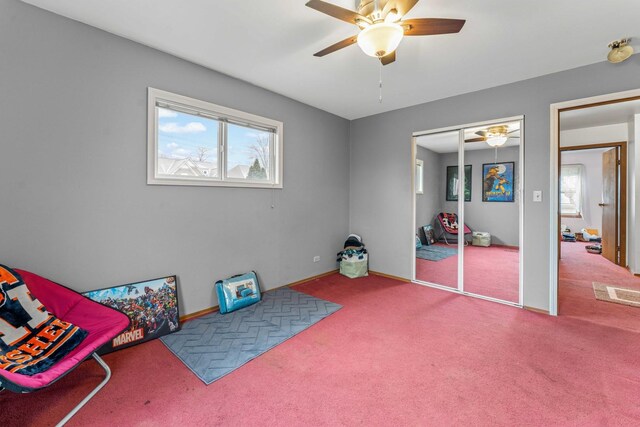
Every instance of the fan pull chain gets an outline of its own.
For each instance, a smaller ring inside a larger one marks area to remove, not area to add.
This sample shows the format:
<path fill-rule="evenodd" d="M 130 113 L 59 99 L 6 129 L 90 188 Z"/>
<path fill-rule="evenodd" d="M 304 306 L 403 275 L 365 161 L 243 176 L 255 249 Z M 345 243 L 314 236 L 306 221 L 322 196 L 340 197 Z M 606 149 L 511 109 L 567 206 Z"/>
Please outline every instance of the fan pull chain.
<path fill-rule="evenodd" d="M 495 153 L 494 164 L 497 164 L 498 156 L 498 148 L 496 145 L 495 149 Z"/>
<path fill-rule="evenodd" d="M 382 71 L 382 64 L 380 61 L 379 76 L 379 103 L 381 104 L 383 100 L 383 91 L 382 93 L 383 88 Z"/>

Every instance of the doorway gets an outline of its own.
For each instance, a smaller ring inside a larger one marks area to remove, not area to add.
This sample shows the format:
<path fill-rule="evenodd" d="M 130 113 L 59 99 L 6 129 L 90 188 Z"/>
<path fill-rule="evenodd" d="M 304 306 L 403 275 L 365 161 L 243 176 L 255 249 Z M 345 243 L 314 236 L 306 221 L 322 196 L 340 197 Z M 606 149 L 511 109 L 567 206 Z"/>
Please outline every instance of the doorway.
<path fill-rule="evenodd" d="M 563 146 L 563 141 L 561 136 L 560 157 L 560 178 L 559 182 L 561 230 L 559 242 L 590 242 L 600 247 L 601 255 L 610 262 L 626 268 L 627 230 L 627 142 L 598 143 L 585 145 Z M 563 247 L 561 243 L 558 256 L 562 259 Z"/>
<path fill-rule="evenodd" d="M 609 326 L 640 330 L 640 304 L 633 305 L 640 293 L 637 235 L 638 230 L 636 217 L 637 205 L 634 188 L 636 180 L 639 152 L 635 147 L 640 128 L 640 90 L 552 105 L 552 162 L 555 162 L 552 195 L 555 234 L 552 243 L 551 313 L 569 316 Z"/>
<path fill-rule="evenodd" d="M 515 306 L 522 306 L 522 265 L 523 201 L 521 197 L 523 169 L 524 116 L 414 133 L 412 144 L 413 194 L 413 265 L 413 281 L 420 284 Z"/>

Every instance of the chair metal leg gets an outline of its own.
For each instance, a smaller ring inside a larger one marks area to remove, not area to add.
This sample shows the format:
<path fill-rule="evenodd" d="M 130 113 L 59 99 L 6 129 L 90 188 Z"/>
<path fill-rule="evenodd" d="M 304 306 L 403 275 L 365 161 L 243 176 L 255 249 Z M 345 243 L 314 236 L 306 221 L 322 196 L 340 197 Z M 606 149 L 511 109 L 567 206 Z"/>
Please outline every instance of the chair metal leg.
<path fill-rule="evenodd" d="M 450 245 L 450 244 L 447 238 L 446 231 L 442 225 L 438 223 L 438 228 L 442 231 L 436 236 L 436 240 L 440 242 L 444 241 L 445 244 Z"/>
<path fill-rule="evenodd" d="M 92 356 L 96 361 L 104 370 L 106 375 L 104 380 L 91 392 L 74 408 L 55 426 L 57 427 L 61 427 L 65 425 L 82 407 L 102 389 L 111 378 L 111 371 L 107 364 L 95 353 L 93 353 Z"/>

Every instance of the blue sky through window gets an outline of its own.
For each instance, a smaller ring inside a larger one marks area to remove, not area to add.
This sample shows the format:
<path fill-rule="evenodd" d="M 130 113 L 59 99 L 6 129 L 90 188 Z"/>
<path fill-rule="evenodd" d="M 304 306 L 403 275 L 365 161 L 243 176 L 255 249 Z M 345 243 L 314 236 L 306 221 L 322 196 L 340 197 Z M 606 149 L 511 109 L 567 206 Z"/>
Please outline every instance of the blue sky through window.
<path fill-rule="evenodd" d="M 218 154 L 218 128 L 221 124 L 216 120 L 180 112 L 165 108 L 157 107 L 158 121 L 158 157 L 173 159 L 190 159 L 194 161 L 211 163 L 210 167 L 217 168 Z M 270 133 L 232 124 L 227 124 L 227 172 L 238 166 L 247 166 L 242 168 L 245 179 L 248 168 L 257 158 L 260 164 L 264 168 L 268 178 L 269 172 Z"/>
<path fill-rule="evenodd" d="M 218 121 L 158 107 L 158 156 L 167 158 L 182 159 L 190 158 L 197 161 L 204 161 L 217 164 L 218 142 Z M 202 155 L 198 152 L 201 146 L 209 150 Z"/>

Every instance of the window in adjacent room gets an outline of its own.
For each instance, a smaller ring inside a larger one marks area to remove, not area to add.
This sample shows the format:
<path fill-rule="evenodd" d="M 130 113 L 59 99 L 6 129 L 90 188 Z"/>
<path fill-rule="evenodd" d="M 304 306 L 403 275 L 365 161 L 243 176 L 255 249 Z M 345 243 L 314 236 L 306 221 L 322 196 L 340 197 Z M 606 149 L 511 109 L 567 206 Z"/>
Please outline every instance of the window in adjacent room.
<path fill-rule="evenodd" d="M 583 165 L 577 164 L 561 165 L 561 182 L 560 193 L 561 215 L 565 217 L 582 217 L 583 185 L 583 173 L 584 169 Z"/>
<path fill-rule="evenodd" d="M 283 124 L 277 121 L 160 90 L 149 88 L 148 153 L 148 184 L 282 188 L 282 142 Z"/>
<path fill-rule="evenodd" d="M 416 184 L 416 194 L 423 194 L 424 178 L 424 171 L 423 160 L 417 159 L 416 160 L 415 182 Z"/>

